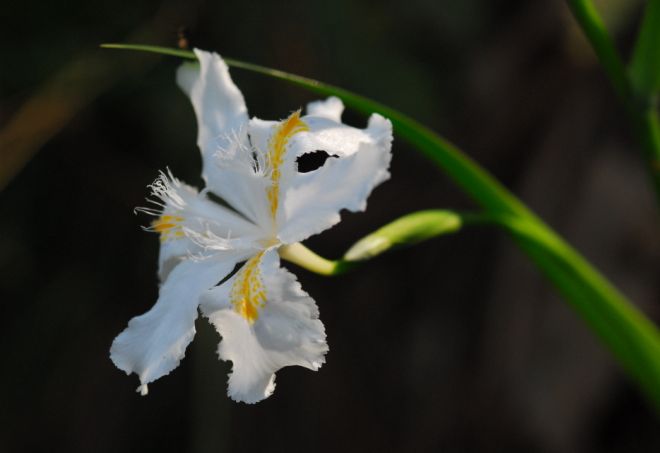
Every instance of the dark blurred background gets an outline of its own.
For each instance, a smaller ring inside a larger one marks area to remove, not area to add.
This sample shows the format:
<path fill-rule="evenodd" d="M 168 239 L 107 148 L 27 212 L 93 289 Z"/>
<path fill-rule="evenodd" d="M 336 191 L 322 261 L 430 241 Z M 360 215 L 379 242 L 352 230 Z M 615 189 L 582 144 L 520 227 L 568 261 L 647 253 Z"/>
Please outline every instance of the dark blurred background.
<path fill-rule="evenodd" d="M 187 183 L 200 184 L 193 111 L 174 82 L 175 58 L 97 49 L 102 42 L 140 42 L 176 46 L 182 26 L 191 45 L 341 85 L 404 111 L 443 134 L 484 165 L 587 256 L 655 321 L 660 321 L 660 256 L 659 219 L 637 146 L 609 84 L 562 1 L 411 0 L 401 1 L 143 1 L 0 1 L 0 185 L 0 353 L 0 451 L 118 452 L 123 451 L 277 451 L 660 452 L 659 420 L 606 351 L 506 236 L 489 228 L 477 228 L 383 256 L 347 276 L 329 279 L 289 266 L 318 303 L 331 346 L 326 363 L 318 373 L 295 367 L 279 371 L 275 395 L 254 406 L 233 403 L 225 395 L 229 364 L 216 360 L 217 334 L 200 318 L 197 336 L 178 370 L 151 385 L 148 397 L 136 395 L 137 377 L 124 375 L 109 361 L 109 346 L 131 317 L 148 310 L 157 298 L 157 238 L 139 228 L 149 220 L 133 215 L 133 207 L 143 205 L 148 185 L 166 165 Z M 393 178 L 372 194 L 366 214 L 345 214 L 343 223 L 306 243 L 320 254 L 337 258 L 359 237 L 404 213 L 423 208 L 471 209 L 474 205 L 441 173 L 401 140 L 394 140 Z M 252 116 L 277 120 L 314 98 L 300 88 L 234 69 L 232 75 L 245 96 Z M 643 2 L 611 0 L 597 2 L 623 53 L 630 53 Z M 362 126 L 366 119 L 348 111 L 345 121 Z"/>

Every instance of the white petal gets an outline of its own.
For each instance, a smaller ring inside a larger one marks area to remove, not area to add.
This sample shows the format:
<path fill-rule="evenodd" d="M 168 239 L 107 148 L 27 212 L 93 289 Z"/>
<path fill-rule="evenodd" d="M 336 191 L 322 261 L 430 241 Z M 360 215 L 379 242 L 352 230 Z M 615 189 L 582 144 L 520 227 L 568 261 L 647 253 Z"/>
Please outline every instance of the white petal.
<path fill-rule="evenodd" d="M 321 168 L 307 173 L 282 172 L 283 176 L 280 208 L 278 214 L 279 238 L 284 243 L 294 243 L 320 232 L 339 222 L 341 209 L 347 209 L 351 211 L 363 211 L 366 207 L 366 200 L 373 188 L 389 178 L 388 169 L 391 157 L 392 126 L 388 119 L 374 113 L 370 118 L 367 129 L 362 130 L 343 125 L 324 118 L 316 117 L 306 117 L 302 119 L 310 126 L 310 132 L 302 132 L 292 138 L 290 152 L 294 157 L 317 149 L 339 157 L 328 159 Z M 293 165 L 289 158 L 288 165 Z"/>
<path fill-rule="evenodd" d="M 308 116 L 318 116 L 327 118 L 337 122 L 341 122 L 341 116 L 345 107 L 339 98 L 332 96 L 325 100 L 315 101 L 308 104 L 306 110 Z"/>
<path fill-rule="evenodd" d="M 216 168 L 208 181 L 208 186 L 212 192 L 219 196 L 235 209 L 263 230 L 270 229 L 271 223 L 266 191 L 270 181 L 252 169 L 245 170 L 234 167 L 236 159 L 224 152 L 216 154 L 215 162 Z"/>
<path fill-rule="evenodd" d="M 230 254 L 218 254 L 212 259 L 201 261 L 187 260 L 180 263 L 172 270 L 160 289 L 158 301 L 150 311 L 131 320 L 125 330 L 114 339 L 110 352 L 111 358 L 117 367 L 129 374 L 133 372 L 139 375 L 141 385 L 139 391 L 144 394 L 147 392 L 147 384 L 168 373 L 178 366 L 180 360 L 184 357 L 186 348 L 194 336 L 195 332 L 194 322 L 197 317 L 197 310 L 200 294 L 219 282 L 230 272 L 241 257 Z"/>
<path fill-rule="evenodd" d="M 265 224 L 267 208 L 263 201 L 266 181 L 255 172 L 253 154 L 247 135 L 248 123 L 247 109 L 242 95 L 231 79 L 227 66 L 219 55 L 195 50 L 199 64 L 185 64 L 180 67 L 177 74 L 178 83 L 190 98 L 194 108 L 198 124 L 198 144 L 202 152 L 203 164 L 202 174 L 208 189 L 222 198 L 235 209 L 254 222 L 260 224 Z"/>
<path fill-rule="evenodd" d="M 269 153 L 269 144 L 271 137 L 275 130 L 275 128 L 281 123 L 277 121 L 262 120 L 258 118 L 254 117 L 250 119 L 248 127 L 248 135 L 254 151 L 257 153 L 259 160 L 263 168 L 267 159 L 266 155 Z"/>
<path fill-rule="evenodd" d="M 201 252 L 203 249 L 196 244 L 187 237 L 170 240 L 161 241 L 158 263 L 158 277 L 161 282 L 165 281 L 174 268 L 189 256 L 197 254 Z"/>
<path fill-rule="evenodd" d="M 202 310 L 223 337 L 218 350 L 221 359 L 233 361 L 233 366 L 228 387 L 229 396 L 236 401 L 255 403 L 269 396 L 274 390 L 275 372 L 283 367 L 296 365 L 316 370 L 324 363 L 324 356 L 328 349 L 323 324 L 318 318 L 318 310 L 315 303 L 302 289 L 294 276 L 279 266 L 279 258 L 275 250 L 270 250 L 263 255 L 260 267 L 262 280 L 266 294 L 266 304 L 258 310 L 258 318 L 251 324 L 235 310 L 229 299 L 235 276 L 222 285 L 214 288 L 202 297 Z"/>
<path fill-rule="evenodd" d="M 186 63 L 177 70 L 177 81 L 180 86 L 189 97 L 193 105 L 198 123 L 198 144 L 203 153 L 205 169 L 207 171 L 207 160 L 218 147 L 218 142 L 236 133 L 247 124 L 248 119 L 247 110 L 243 96 L 230 77 L 228 67 L 219 55 L 194 49 L 200 65 L 192 63 Z"/>

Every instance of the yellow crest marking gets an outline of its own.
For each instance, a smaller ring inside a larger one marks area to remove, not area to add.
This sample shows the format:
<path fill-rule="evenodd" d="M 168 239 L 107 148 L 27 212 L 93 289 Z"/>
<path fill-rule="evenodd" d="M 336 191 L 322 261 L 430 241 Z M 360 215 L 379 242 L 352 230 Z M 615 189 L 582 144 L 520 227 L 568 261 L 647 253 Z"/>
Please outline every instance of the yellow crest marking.
<path fill-rule="evenodd" d="M 262 257 L 265 252 L 261 252 L 248 260 L 237 274 L 230 293 L 230 300 L 234 308 L 249 324 L 253 324 L 257 319 L 259 315 L 258 310 L 265 306 L 266 296 L 259 267 Z"/>
<path fill-rule="evenodd" d="M 166 215 L 161 215 L 158 219 L 152 222 L 151 226 L 151 230 L 160 233 L 160 239 L 162 243 L 170 239 L 183 237 L 184 233 L 181 229 L 180 223 L 184 221 L 184 218 L 180 216 Z"/>
<path fill-rule="evenodd" d="M 271 185 L 267 190 L 267 196 L 270 204 L 271 216 L 275 220 L 279 203 L 279 196 L 281 172 L 280 168 L 283 162 L 286 151 L 286 147 L 292 137 L 299 132 L 309 131 L 309 127 L 300 117 L 300 109 L 290 115 L 287 119 L 278 124 L 268 144 L 267 164 L 271 171 Z"/>

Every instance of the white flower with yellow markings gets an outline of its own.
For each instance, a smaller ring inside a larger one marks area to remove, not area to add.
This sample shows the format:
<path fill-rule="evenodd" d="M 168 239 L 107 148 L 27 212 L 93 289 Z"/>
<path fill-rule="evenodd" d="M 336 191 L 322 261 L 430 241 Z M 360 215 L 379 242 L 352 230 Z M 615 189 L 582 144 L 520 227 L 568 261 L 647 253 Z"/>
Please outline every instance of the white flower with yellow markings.
<path fill-rule="evenodd" d="M 235 401 L 253 403 L 268 397 L 274 389 L 275 372 L 284 366 L 297 365 L 316 370 L 321 366 L 328 348 L 316 304 L 301 288 L 294 275 L 279 266 L 278 248 L 301 241 L 338 223 L 340 209 L 365 210 L 367 197 L 374 187 L 388 178 L 392 133 L 391 122 L 376 114 L 371 116 L 366 130 L 341 124 L 342 104 L 337 97 L 308 104 L 306 116 L 297 111 L 281 122 L 249 119 L 243 96 L 230 78 L 226 64 L 218 55 L 196 50 L 199 65 L 185 64 L 178 70 L 177 81 L 191 100 L 198 122 L 198 144 L 202 154 L 205 189 L 200 192 L 163 172 L 151 187 L 157 208 L 143 210 L 157 217 L 149 229 L 160 234 L 159 276 L 162 282 L 157 303 L 150 311 L 131 320 L 126 328 L 112 343 L 111 358 L 119 369 L 139 375 L 141 394 L 147 394 L 147 384 L 176 369 L 196 331 L 194 325 L 199 309 L 223 337 L 218 350 L 220 358 L 233 363 L 227 392 Z M 298 171 L 298 157 L 320 150 L 325 151 L 329 157 L 321 167 L 305 173 Z"/>

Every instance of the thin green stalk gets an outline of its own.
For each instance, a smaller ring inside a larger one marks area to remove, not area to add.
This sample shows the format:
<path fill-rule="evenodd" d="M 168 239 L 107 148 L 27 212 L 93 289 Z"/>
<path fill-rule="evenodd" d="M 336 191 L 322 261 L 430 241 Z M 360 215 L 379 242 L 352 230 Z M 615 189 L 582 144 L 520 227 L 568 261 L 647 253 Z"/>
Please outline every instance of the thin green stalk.
<path fill-rule="evenodd" d="M 623 103 L 634 132 L 642 148 L 647 164 L 658 203 L 660 203 L 660 151 L 659 126 L 655 104 L 651 93 L 643 92 L 638 89 L 634 89 L 623 61 L 591 0 L 568 0 L 568 4 L 599 59 L 617 94 Z M 657 49 L 660 43 L 652 43 L 653 48 Z"/>
<path fill-rule="evenodd" d="M 322 275 L 329 276 L 340 275 L 356 267 L 360 263 L 341 259 L 337 260 L 329 260 L 320 256 L 303 245 L 299 243 L 294 243 L 281 246 L 278 251 L 279 255 L 284 259 L 300 266 L 312 272 Z"/>
<path fill-rule="evenodd" d="M 281 79 L 322 95 L 339 96 L 347 106 L 366 114 L 377 112 L 391 119 L 398 136 L 405 139 L 432 160 L 491 216 L 496 219 L 506 219 L 512 223 L 507 229 L 521 248 L 527 253 L 542 271 L 560 290 L 575 309 L 610 349 L 622 365 L 636 380 L 651 401 L 660 409 L 660 336 L 655 326 L 568 244 L 528 209 L 524 204 L 482 168 L 450 143 L 404 114 L 357 94 L 310 79 L 231 59 L 224 59 L 230 65 Z M 164 53 L 194 59 L 194 53 L 141 45 L 105 45 L 109 47 Z M 325 266 L 326 274 L 335 272 L 328 262 L 317 261 L 321 267 Z"/>
<path fill-rule="evenodd" d="M 568 4 L 572 11 L 575 18 L 585 34 L 598 58 L 610 79 L 613 86 L 619 97 L 626 102 L 631 98 L 632 92 L 631 86 L 627 76 L 625 66 L 609 35 L 601 18 L 591 0 L 568 0 Z"/>

